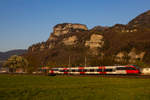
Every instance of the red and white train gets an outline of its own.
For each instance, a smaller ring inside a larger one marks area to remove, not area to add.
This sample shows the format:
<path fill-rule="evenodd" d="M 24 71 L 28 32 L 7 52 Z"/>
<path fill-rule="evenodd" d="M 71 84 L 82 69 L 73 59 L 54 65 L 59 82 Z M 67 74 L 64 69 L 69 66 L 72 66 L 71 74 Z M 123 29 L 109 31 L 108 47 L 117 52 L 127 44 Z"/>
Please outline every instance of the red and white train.
<path fill-rule="evenodd" d="M 51 75 L 96 75 L 111 74 L 115 74 L 113 75 L 118 74 L 122 74 L 127 75 L 132 74 L 136 75 L 140 74 L 140 70 L 139 67 L 138 67 L 134 65 L 128 65 L 126 66 L 104 66 L 88 67 L 78 67 L 62 68 L 52 68 L 51 71 L 50 69 L 48 74 Z"/>

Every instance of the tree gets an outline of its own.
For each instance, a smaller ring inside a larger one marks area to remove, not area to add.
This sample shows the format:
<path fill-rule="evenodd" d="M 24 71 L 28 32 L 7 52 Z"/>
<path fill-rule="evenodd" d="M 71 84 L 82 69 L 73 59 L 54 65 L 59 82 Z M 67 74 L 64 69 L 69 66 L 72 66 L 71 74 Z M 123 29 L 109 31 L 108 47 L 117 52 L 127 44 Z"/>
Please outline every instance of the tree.
<path fill-rule="evenodd" d="M 23 68 L 26 73 L 27 69 L 28 65 L 29 65 L 27 60 L 24 58 L 20 56 L 14 55 L 12 56 L 6 61 L 5 60 L 4 67 L 6 67 L 10 68 L 11 72 L 15 72 L 16 68 Z"/>
<path fill-rule="evenodd" d="M 149 65 L 142 61 L 137 60 L 135 61 L 137 62 L 133 63 L 141 68 L 149 67 Z"/>

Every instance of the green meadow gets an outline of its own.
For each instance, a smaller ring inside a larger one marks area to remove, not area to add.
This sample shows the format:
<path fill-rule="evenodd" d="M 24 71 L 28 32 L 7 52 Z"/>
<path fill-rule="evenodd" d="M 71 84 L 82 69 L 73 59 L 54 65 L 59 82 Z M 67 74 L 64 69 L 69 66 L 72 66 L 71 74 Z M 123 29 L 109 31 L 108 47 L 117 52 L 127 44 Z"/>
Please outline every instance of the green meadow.
<path fill-rule="evenodd" d="M 90 76 L 81 77 L 79 76 L 42 76 L 22 75 L 0 75 L 0 100 L 150 100 L 150 79 L 130 78 L 112 78 L 97 76 L 92 77 Z"/>

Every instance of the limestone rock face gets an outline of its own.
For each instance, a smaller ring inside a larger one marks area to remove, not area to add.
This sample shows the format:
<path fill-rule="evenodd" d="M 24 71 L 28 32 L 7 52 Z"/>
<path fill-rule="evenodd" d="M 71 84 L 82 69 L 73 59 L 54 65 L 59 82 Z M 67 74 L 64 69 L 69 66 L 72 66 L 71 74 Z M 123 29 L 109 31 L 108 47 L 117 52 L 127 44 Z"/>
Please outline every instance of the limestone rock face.
<path fill-rule="evenodd" d="M 53 30 L 54 35 L 57 36 L 63 35 L 73 31 L 78 32 L 80 30 L 87 30 L 89 29 L 85 26 L 87 25 L 77 24 L 65 23 L 63 24 L 59 24 L 54 27 Z"/>
<path fill-rule="evenodd" d="M 41 51 L 45 49 L 45 45 L 43 43 L 40 47 L 40 51 Z"/>
<path fill-rule="evenodd" d="M 119 52 L 116 56 L 117 61 L 118 61 L 124 57 L 125 56 L 124 52 Z"/>
<path fill-rule="evenodd" d="M 128 56 L 127 52 L 120 52 L 117 54 L 116 55 L 115 61 L 118 61 L 119 62 L 124 60 L 125 56 Z"/>
<path fill-rule="evenodd" d="M 57 39 L 57 37 L 51 35 L 48 40 L 49 41 L 56 41 Z"/>
<path fill-rule="evenodd" d="M 98 26 L 94 26 L 96 27 L 92 28 L 92 30 L 103 31 L 107 29 L 108 29 L 108 27 Z"/>
<path fill-rule="evenodd" d="M 63 39 L 63 43 L 66 45 L 74 45 L 76 42 L 77 41 L 77 37 L 75 36 L 71 36 L 73 37 L 65 38 Z"/>
<path fill-rule="evenodd" d="M 103 37 L 102 35 L 93 34 L 92 36 L 91 34 L 90 40 L 85 42 L 85 46 L 87 46 L 91 48 L 89 49 L 97 48 L 101 48 L 103 45 L 104 44 Z"/>
<path fill-rule="evenodd" d="M 139 60 L 142 61 L 146 52 L 143 52 L 137 53 L 135 48 L 133 48 L 129 53 L 125 52 L 120 52 L 116 55 L 116 59 L 114 60 L 118 61 L 122 61 L 126 55 L 126 58 L 128 55 L 129 59 L 129 62 L 133 63 L 137 61 L 135 60 Z"/>
<path fill-rule="evenodd" d="M 145 53 L 145 52 L 138 53 L 137 55 L 136 50 L 137 49 L 133 48 L 128 55 L 130 58 L 130 62 L 135 62 L 135 60 L 143 60 Z"/>
<path fill-rule="evenodd" d="M 79 24 L 65 23 L 61 24 L 57 24 L 55 27 L 54 25 L 53 32 L 50 36 L 48 40 L 49 41 L 56 41 L 59 36 L 67 34 L 72 32 L 76 32 L 85 31 L 89 29 L 85 26 L 87 25 Z"/>

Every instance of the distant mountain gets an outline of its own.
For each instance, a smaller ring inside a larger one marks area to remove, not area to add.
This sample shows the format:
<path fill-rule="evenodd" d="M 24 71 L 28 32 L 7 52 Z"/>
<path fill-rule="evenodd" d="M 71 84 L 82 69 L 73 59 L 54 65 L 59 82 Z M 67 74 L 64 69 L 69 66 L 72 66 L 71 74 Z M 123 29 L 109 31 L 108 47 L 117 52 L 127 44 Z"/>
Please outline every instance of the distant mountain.
<path fill-rule="evenodd" d="M 5 52 L 0 52 L 0 61 L 3 61 L 7 60 L 10 56 L 15 55 L 21 55 L 27 52 L 27 50 L 17 49 L 19 50 L 12 50 Z"/>

